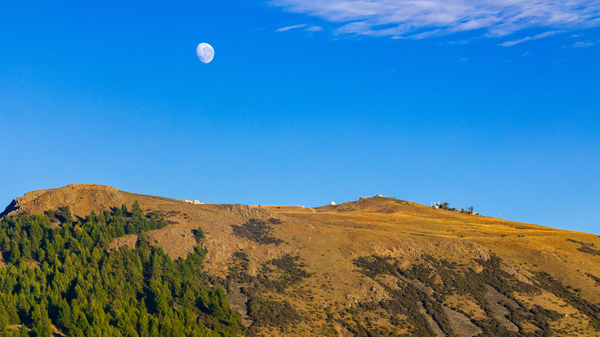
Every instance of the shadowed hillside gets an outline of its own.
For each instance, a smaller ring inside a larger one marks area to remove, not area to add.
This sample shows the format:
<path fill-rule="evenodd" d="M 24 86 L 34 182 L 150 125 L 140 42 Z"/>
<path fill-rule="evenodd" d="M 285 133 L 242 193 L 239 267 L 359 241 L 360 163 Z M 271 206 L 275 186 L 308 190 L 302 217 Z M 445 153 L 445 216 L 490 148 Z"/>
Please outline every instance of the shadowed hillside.
<path fill-rule="evenodd" d="M 416 203 L 383 197 L 364 198 L 357 201 L 314 208 L 279 206 L 262 206 L 194 204 L 179 200 L 123 192 L 111 187 L 98 185 L 70 185 L 62 188 L 31 192 L 13 201 L 1 215 L 9 217 L 25 214 L 44 214 L 58 226 L 67 210 L 83 223 L 89 213 L 115 209 L 137 202 L 149 218 L 154 212 L 165 219 L 167 226 L 150 230 L 144 235 L 149 245 L 161 248 L 174 259 L 186 258 L 198 243 L 207 250 L 204 269 L 208 275 L 207 286 L 224 288 L 233 309 L 239 314 L 242 333 L 248 335 L 381 336 L 398 335 L 429 336 L 475 336 L 600 335 L 600 236 L 573 232 L 432 208 Z M 137 233 L 114 238 L 110 245 L 113 249 L 121 246 L 136 247 L 140 239 Z M 197 235 L 199 227 L 204 234 L 201 238 Z"/>

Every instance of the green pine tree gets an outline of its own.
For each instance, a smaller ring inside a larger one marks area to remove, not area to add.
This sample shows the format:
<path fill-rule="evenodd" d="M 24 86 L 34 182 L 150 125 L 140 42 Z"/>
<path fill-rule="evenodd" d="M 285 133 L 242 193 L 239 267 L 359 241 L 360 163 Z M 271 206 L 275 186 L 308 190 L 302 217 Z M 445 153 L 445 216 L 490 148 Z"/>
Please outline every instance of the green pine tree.
<path fill-rule="evenodd" d="M 21 258 L 21 254 L 19 246 L 17 242 L 13 241 L 11 241 L 10 246 L 10 255 L 9 259 L 10 263 L 14 264 L 18 264 L 20 262 Z"/>

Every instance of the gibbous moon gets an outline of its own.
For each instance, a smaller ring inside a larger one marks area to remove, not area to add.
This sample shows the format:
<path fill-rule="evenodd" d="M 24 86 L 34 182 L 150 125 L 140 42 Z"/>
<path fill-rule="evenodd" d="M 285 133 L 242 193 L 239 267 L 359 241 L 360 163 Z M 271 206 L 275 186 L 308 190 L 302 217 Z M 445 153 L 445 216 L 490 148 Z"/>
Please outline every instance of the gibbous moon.
<path fill-rule="evenodd" d="M 212 61 L 214 57 L 214 51 L 213 47 L 209 44 L 205 43 L 200 43 L 197 47 L 196 49 L 196 53 L 200 61 L 206 64 Z"/>

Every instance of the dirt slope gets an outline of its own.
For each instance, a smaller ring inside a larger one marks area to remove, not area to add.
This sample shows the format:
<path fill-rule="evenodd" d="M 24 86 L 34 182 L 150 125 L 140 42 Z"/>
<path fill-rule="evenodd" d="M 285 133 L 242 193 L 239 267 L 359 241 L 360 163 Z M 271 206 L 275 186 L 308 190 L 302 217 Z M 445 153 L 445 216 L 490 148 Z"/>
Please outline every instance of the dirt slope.
<path fill-rule="evenodd" d="M 70 185 L 58 189 L 34 191 L 14 200 L 2 215 L 36 213 L 68 207 L 76 216 L 83 217 L 92 210 L 100 211 L 139 201 L 143 209 L 158 211 L 171 225 L 148 233 L 148 242 L 161 246 L 174 258 L 184 257 L 196 245 L 191 231 L 201 226 L 206 235 L 201 244 L 208 249 L 207 271 L 229 294 L 233 307 L 242 315 L 247 326 L 253 326 L 253 332 L 268 335 L 388 335 L 392 332 L 421 335 L 456 336 L 492 335 L 496 328 L 499 335 L 532 335 L 546 331 L 550 335 L 600 335 L 600 236 L 430 208 L 416 203 L 383 197 L 367 198 L 352 202 L 315 208 L 297 207 L 193 204 L 179 200 L 123 192 L 111 187 L 98 185 Z M 113 245 L 135 245 L 136 237 L 116 239 Z M 252 313 L 252 307 L 271 312 L 270 320 Z M 288 254 L 297 260 L 285 260 Z"/>

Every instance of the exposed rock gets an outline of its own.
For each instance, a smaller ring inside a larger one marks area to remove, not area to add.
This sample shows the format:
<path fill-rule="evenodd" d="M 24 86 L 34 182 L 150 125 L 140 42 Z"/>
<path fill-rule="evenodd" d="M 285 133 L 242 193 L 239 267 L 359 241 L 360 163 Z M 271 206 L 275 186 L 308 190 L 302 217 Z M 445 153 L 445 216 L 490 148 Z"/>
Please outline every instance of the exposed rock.
<path fill-rule="evenodd" d="M 502 264 L 501 269 L 511 275 L 515 276 L 515 278 L 521 282 L 531 285 L 534 283 L 530 280 L 535 278 L 534 277 L 531 273 L 530 273 L 524 270 L 523 270 L 517 266 L 514 266 L 506 264 Z"/>
<path fill-rule="evenodd" d="M 239 217 L 246 220 L 251 219 L 262 219 L 274 217 L 278 217 L 270 211 L 264 208 L 260 207 L 253 207 L 245 205 L 237 204 L 232 205 L 230 204 L 223 205 L 219 205 L 218 207 L 227 212 L 232 214 L 237 217 Z"/>
<path fill-rule="evenodd" d="M 507 305 L 509 307 L 513 310 L 520 307 L 515 301 L 502 294 L 492 287 L 488 285 L 485 285 L 486 289 L 485 299 L 489 303 L 493 313 L 493 317 L 500 322 L 501 325 L 510 331 L 518 332 L 519 328 L 512 322 L 505 317 L 511 313 L 503 304 Z"/>
<path fill-rule="evenodd" d="M 471 320 L 463 314 L 451 309 L 446 306 L 443 306 L 444 313 L 448 319 L 453 332 L 456 336 L 461 337 L 471 337 L 476 336 L 482 333 L 482 330 L 471 322 Z"/>
<path fill-rule="evenodd" d="M 409 279 L 401 275 L 397 275 L 397 277 L 401 279 L 403 281 L 411 284 L 418 289 L 424 292 L 428 296 L 432 296 L 436 292 L 428 285 L 424 284 L 420 281 L 415 279 Z"/>
<path fill-rule="evenodd" d="M 248 327 L 252 325 L 253 321 L 247 314 L 247 304 L 250 298 L 250 297 L 242 293 L 241 290 L 242 287 L 250 286 L 250 284 L 246 284 L 232 283 L 228 290 L 228 300 L 230 304 L 232 309 L 239 313 L 241 317 L 241 322 L 243 326 Z"/>
<path fill-rule="evenodd" d="M 427 312 L 422 302 L 416 302 L 419 307 L 419 311 L 423 316 L 426 320 L 428 324 L 434 332 L 436 337 L 443 337 L 447 336 L 441 329 L 438 324 Z"/>

